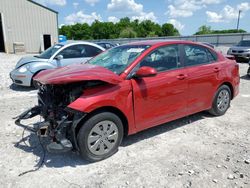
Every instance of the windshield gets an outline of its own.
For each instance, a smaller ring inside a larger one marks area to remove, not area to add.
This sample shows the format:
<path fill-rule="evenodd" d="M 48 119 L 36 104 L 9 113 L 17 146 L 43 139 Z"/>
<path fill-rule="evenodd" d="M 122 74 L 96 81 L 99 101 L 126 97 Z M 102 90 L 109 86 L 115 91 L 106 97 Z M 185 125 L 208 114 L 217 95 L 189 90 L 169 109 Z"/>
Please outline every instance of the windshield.
<path fill-rule="evenodd" d="M 244 41 L 240 41 L 237 46 L 239 46 L 250 47 L 250 40 L 242 40 Z"/>
<path fill-rule="evenodd" d="M 117 74 L 121 74 L 125 69 L 128 65 L 129 65 L 139 56 L 147 49 L 151 46 L 147 45 L 123 45 L 125 46 L 121 46 L 114 48 L 113 48 L 97 56 L 89 61 L 88 62 L 89 64 L 101 66 L 106 68 Z"/>
<path fill-rule="evenodd" d="M 39 55 L 35 57 L 46 59 L 50 59 L 59 49 L 63 47 L 63 45 L 61 44 L 57 44 L 49 48 Z"/>

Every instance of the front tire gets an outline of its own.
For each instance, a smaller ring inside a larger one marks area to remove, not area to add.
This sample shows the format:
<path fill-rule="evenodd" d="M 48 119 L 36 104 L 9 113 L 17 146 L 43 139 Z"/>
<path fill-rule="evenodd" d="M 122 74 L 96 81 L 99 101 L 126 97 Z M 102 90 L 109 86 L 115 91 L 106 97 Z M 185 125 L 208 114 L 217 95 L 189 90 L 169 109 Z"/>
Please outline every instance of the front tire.
<path fill-rule="evenodd" d="M 88 161 L 93 162 L 99 161 L 107 158 L 111 156 L 116 153 L 121 142 L 123 137 L 123 126 L 122 122 L 118 116 L 113 113 L 107 112 L 102 112 L 97 114 L 96 114 L 89 118 L 81 127 L 77 136 L 78 145 L 79 147 L 81 156 Z"/>
<path fill-rule="evenodd" d="M 217 91 L 214 98 L 213 102 L 212 107 L 209 111 L 209 113 L 213 115 L 218 116 L 224 115 L 230 106 L 231 98 L 231 92 L 230 88 L 226 85 L 222 85 Z"/>
<path fill-rule="evenodd" d="M 34 77 L 39 73 L 44 70 L 45 70 L 47 69 L 43 69 L 38 71 L 32 76 L 31 84 L 31 88 L 32 87 L 36 89 L 39 89 L 39 85 L 37 81 L 34 80 Z"/>

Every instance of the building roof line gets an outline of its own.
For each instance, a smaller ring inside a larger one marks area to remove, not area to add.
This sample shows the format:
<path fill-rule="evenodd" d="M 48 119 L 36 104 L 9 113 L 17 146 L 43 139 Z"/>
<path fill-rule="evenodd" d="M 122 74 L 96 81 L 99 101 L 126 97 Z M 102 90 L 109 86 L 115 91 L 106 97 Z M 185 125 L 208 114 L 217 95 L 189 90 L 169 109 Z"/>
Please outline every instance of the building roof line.
<path fill-rule="evenodd" d="M 58 14 L 58 12 L 52 9 L 38 3 L 32 0 L 26 0 L 34 4 L 46 9 L 55 13 Z"/>

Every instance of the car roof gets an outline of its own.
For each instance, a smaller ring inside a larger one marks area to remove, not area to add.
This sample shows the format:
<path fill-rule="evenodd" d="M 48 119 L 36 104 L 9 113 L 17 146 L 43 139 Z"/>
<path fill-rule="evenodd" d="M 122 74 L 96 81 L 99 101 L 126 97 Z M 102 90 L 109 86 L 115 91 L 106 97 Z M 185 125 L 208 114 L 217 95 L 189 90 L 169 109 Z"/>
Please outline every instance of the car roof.
<path fill-rule="evenodd" d="M 84 41 L 71 40 L 67 40 L 69 41 L 58 43 L 65 46 L 69 46 L 75 44 L 81 44 L 95 46 L 103 50 L 104 52 L 105 50 L 105 49 L 99 45 L 95 43 Z"/>
<path fill-rule="evenodd" d="M 159 45 L 172 44 L 177 43 L 192 44 L 198 44 L 196 43 L 191 41 L 179 40 L 144 40 L 142 41 L 138 41 L 129 43 L 127 44 L 138 45 L 152 45 L 150 46 Z"/>

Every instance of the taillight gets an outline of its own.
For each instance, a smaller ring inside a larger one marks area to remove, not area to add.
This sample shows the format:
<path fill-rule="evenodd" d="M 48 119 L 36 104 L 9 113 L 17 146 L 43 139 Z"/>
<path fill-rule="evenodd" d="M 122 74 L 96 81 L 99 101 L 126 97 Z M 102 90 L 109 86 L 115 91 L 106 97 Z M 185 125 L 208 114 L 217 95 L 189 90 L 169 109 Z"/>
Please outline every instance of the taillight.
<path fill-rule="evenodd" d="M 239 65 L 235 62 L 234 75 L 240 76 L 239 75 Z"/>
<path fill-rule="evenodd" d="M 239 66 L 236 62 L 235 64 L 235 67 L 237 72 L 239 72 Z"/>

